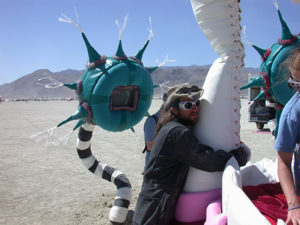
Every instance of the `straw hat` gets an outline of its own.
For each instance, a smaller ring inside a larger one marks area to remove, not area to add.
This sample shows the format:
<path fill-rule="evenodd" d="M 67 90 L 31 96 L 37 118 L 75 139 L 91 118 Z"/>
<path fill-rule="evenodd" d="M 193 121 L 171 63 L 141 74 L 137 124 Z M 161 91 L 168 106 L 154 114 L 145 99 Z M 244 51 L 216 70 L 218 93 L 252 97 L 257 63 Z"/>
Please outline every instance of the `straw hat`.
<path fill-rule="evenodd" d="M 183 83 L 172 87 L 168 90 L 168 97 L 165 106 L 165 110 L 168 111 L 177 100 L 182 97 L 187 97 L 192 99 L 195 100 L 199 99 L 202 95 L 204 90 L 195 85 L 191 86 L 187 83 Z"/>

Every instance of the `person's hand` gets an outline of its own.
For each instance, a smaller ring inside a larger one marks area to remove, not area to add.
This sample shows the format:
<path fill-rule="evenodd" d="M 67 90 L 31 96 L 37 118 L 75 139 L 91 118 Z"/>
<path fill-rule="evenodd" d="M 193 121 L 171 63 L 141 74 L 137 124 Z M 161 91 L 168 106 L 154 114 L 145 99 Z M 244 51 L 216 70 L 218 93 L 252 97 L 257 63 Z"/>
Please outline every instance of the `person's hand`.
<path fill-rule="evenodd" d="M 237 161 L 239 165 L 239 166 L 243 166 L 246 165 L 246 164 L 248 160 L 248 153 L 245 148 L 241 146 L 241 147 L 238 148 L 231 151 L 231 153 L 235 158 Z"/>
<path fill-rule="evenodd" d="M 296 208 L 298 209 L 295 209 L 288 211 L 286 223 L 288 225 L 300 225 L 300 208 Z"/>

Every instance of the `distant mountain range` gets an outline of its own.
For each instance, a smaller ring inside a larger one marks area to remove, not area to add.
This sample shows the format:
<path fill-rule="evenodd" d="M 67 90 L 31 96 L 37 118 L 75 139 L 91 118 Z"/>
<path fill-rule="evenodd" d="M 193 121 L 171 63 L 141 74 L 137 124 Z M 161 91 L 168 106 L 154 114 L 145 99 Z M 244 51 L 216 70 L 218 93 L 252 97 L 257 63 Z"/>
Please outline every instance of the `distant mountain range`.
<path fill-rule="evenodd" d="M 45 78 L 47 77 L 63 83 L 72 83 L 78 80 L 84 71 L 85 70 L 74 70 L 70 69 L 59 72 L 52 72 L 47 69 L 42 69 L 26 75 L 10 83 L 0 85 L 0 96 L 4 99 L 36 98 L 67 98 L 76 97 L 75 91 L 65 87 L 46 88 L 40 84 L 48 84 L 54 82 Z M 202 86 L 210 66 L 211 65 L 199 66 L 193 65 L 191 66 L 176 66 L 162 67 L 153 72 L 151 76 L 154 84 L 160 84 L 169 81 L 166 85 L 169 86 L 185 82 Z M 258 68 L 243 68 L 240 80 L 242 86 L 247 83 L 249 73 L 258 73 Z M 154 96 L 161 96 L 161 88 L 155 88 Z M 243 95 L 247 95 L 247 89 L 240 94 Z"/>

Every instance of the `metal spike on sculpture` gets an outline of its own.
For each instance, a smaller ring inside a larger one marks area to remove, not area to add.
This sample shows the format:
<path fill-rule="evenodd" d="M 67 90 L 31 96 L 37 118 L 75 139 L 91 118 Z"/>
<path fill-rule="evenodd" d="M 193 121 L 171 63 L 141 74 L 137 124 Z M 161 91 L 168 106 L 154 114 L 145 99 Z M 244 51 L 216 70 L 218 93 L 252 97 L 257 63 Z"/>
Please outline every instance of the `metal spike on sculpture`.
<path fill-rule="evenodd" d="M 251 46 L 258 52 L 262 59 L 259 71 L 259 76 L 252 80 L 246 85 L 240 88 L 241 90 L 253 87 L 260 87 L 261 91 L 259 95 L 253 101 L 263 100 L 267 100 L 274 103 L 276 111 L 276 124 L 279 124 L 280 117 L 282 110 L 284 106 L 294 94 L 296 90 L 290 87 L 287 81 L 289 77 L 288 57 L 293 50 L 300 47 L 300 35 L 293 35 L 285 21 L 283 20 L 282 15 L 279 9 L 278 3 L 274 0 L 274 4 L 277 10 L 282 29 L 282 33 L 281 38 L 268 49 L 263 49 L 254 45 Z M 278 127 L 277 125 L 273 133 L 276 137 Z"/>

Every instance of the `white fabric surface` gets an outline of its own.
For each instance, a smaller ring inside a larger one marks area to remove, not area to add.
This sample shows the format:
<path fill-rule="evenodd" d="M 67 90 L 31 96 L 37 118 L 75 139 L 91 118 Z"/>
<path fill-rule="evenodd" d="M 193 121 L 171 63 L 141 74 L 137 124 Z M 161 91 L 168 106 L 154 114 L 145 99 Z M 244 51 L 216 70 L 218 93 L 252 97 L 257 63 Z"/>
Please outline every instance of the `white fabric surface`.
<path fill-rule="evenodd" d="M 248 164 L 240 170 L 239 166 L 234 158 L 231 158 L 227 163 L 226 168 L 223 174 L 222 183 L 222 203 L 223 213 L 227 216 L 228 220 L 228 225 L 251 225 L 255 224 L 262 225 L 270 225 L 269 221 L 262 215 L 243 191 L 241 187 L 247 185 L 256 185 L 265 183 L 269 183 L 278 182 L 278 179 L 276 169 L 276 163 L 269 159 L 264 159 L 258 162 L 252 164 Z M 285 225 L 284 221 L 278 219 L 277 224 L 280 225 Z"/>
<path fill-rule="evenodd" d="M 240 24 L 239 5 L 236 0 L 191 0 L 192 7 L 196 18 L 200 27 L 210 42 L 215 52 L 221 56 L 215 60 L 208 73 L 203 86 L 204 93 L 201 99 L 201 106 L 200 118 L 194 132 L 201 142 L 210 146 L 217 150 L 222 149 L 229 151 L 239 146 L 240 142 L 240 104 L 239 77 L 243 63 L 244 49 L 240 39 L 240 33 L 241 29 Z M 210 173 L 192 168 L 190 169 L 185 186 L 183 191 L 190 192 L 205 191 L 220 188 L 222 173 L 218 172 Z"/>

